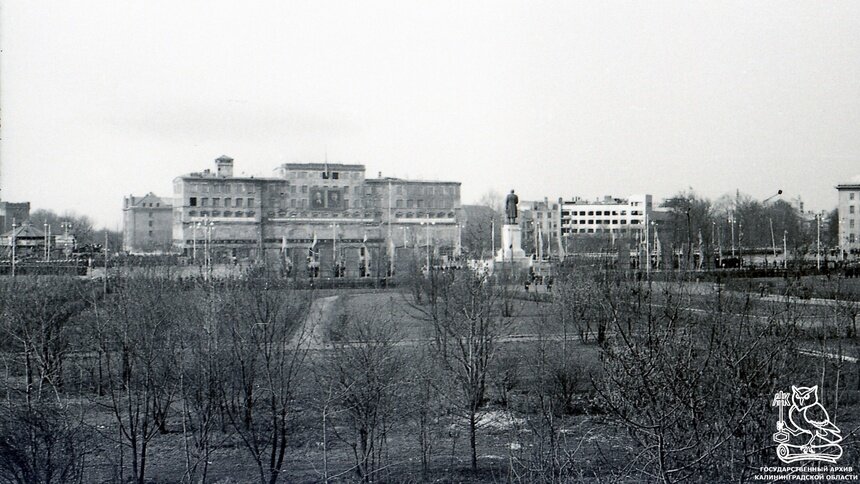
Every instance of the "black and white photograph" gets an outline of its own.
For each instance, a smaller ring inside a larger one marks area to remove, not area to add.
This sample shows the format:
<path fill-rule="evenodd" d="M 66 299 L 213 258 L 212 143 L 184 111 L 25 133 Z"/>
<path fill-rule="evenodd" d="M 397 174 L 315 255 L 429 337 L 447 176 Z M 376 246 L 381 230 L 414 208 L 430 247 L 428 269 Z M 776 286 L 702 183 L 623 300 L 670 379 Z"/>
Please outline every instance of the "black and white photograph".
<path fill-rule="evenodd" d="M 845 482 L 860 478 L 860 1 L 391 1 L 224 1 L 0 1 L 0 484 L 670 483 Z"/>

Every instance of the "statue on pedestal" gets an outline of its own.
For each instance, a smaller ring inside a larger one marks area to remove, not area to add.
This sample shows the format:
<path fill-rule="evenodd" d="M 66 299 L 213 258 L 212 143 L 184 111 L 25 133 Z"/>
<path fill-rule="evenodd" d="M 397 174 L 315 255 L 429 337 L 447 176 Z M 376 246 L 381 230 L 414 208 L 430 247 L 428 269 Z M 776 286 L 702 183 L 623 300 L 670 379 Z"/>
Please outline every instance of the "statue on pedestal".
<path fill-rule="evenodd" d="M 513 188 L 506 198 L 505 204 L 506 218 L 506 223 L 511 224 L 516 224 L 517 212 L 518 196 L 515 194 Z"/>

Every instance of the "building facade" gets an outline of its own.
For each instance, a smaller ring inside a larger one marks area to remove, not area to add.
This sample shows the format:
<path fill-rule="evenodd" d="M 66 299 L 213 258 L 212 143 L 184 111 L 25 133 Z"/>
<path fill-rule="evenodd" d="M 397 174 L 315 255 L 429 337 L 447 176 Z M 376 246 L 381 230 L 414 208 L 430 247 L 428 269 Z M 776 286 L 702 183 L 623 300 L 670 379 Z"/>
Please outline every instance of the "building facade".
<path fill-rule="evenodd" d="M 172 244 L 172 204 L 170 200 L 159 197 L 151 192 L 142 197 L 131 195 L 124 197 L 123 206 L 123 251 L 134 254 L 154 254 L 170 252 Z"/>
<path fill-rule="evenodd" d="M 14 224 L 20 225 L 29 220 L 30 208 L 30 203 L 26 202 L 16 203 L 4 201 L 0 201 L 0 226 L 2 229 L 0 232 L 4 233 L 12 230 Z"/>
<path fill-rule="evenodd" d="M 331 163 L 287 163 L 276 168 L 274 177 L 238 177 L 233 175 L 233 159 L 223 156 L 216 160 L 216 169 L 184 175 L 175 179 L 172 224 L 173 249 L 199 262 L 206 256 L 219 260 L 251 259 L 279 263 L 288 271 L 305 271 L 324 276 L 365 277 L 386 275 L 407 263 L 434 261 L 453 256 L 459 249 L 460 183 L 376 177 L 367 180 L 364 165 Z"/>
<path fill-rule="evenodd" d="M 851 183 L 849 184 L 841 184 L 836 187 L 838 194 L 838 244 L 843 258 L 855 259 L 860 258 L 860 183 Z"/>
<path fill-rule="evenodd" d="M 524 201 L 519 204 L 522 213 L 520 220 L 523 236 L 523 248 L 527 254 L 533 254 L 539 259 L 546 259 L 560 256 L 563 246 L 561 229 L 562 225 L 561 214 L 562 198 L 550 203 L 548 197 L 541 201 Z"/>
<path fill-rule="evenodd" d="M 636 235 L 643 232 L 646 225 L 651 219 L 653 208 L 651 195 L 635 195 L 625 199 L 616 198 L 608 196 L 596 201 L 588 201 L 578 198 L 568 201 L 564 201 L 561 206 L 561 231 L 563 236 L 577 234 L 599 234 Z"/>

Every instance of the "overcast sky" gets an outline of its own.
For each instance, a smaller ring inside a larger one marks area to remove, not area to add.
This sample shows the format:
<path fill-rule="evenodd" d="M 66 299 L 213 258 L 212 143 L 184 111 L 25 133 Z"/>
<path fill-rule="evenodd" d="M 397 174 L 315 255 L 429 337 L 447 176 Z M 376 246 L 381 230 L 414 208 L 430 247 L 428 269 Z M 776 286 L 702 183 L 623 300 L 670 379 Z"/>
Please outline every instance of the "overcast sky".
<path fill-rule="evenodd" d="M 462 181 L 463 203 L 475 201 L 491 189 L 504 193 L 514 187 L 522 199 L 650 193 L 659 199 L 690 187 L 711 199 L 736 189 L 762 199 L 783 188 L 786 197 L 802 196 L 810 210 L 836 207 L 835 185 L 860 174 L 860 2 L 550 2 L 176 2 L 112 2 L 4 1 L 0 10 L 0 137 L 0 198 L 10 201 L 30 201 L 32 206 L 89 215 L 100 225 L 120 227 L 122 196 L 150 192 L 170 196 L 174 176 L 210 167 L 221 153 L 235 158 L 237 172 L 269 175 L 279 163 L 331 161 L 366 164 L 368 176 L 385 175 Z"/>

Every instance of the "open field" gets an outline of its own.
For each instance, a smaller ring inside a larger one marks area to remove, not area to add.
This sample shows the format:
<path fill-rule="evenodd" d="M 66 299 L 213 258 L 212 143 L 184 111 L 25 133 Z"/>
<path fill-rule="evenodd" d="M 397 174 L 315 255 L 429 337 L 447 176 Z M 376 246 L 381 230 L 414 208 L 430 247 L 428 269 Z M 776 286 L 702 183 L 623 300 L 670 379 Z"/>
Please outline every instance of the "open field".
<path fill-rule="evenodd" d="M 471 301 L 455 290 L 435 323 L 429 298 L 416 303 L 410 290 L 296 290 L 254 281 L 192 286 L 172 280 L 127 280 L 99 296 L 100 283 L 55 286 L 49 281 L 34 281 L 27 292 L 3 292 L 7 316 L 2 330 L 10 337 L 3 348 L 2 429 L 10 435 L 26 426 L 27 398 L 35 408 L 59 409 L 63 418 L 51 425 L 72 425 L 84 455 L 81 482 L 134 481 L 133 455 L 146 456 L 144 482 L 185 482 L 200 480 L 205 463 L 206 482 L 334 482 L 370 480 L 381 482 L 638 482 L 651 480 L 653 431 L 642 432 L 639 422 L 665 416 L 684 394 L 681 414 L 694 413 L 698 418 L 665 428 L 665 437 L 676 445 L 675 466 L 696 462 L 695 474 L 729 473 L 728 481 L 740 481 L 757 466 L 776 464 L 772 435 L 777 415 L 770 404 L 775 390 L 818 385 L 820 399 L 842 431 L 845 454 L 839 464 L 860 465 L 857 431 L 860 425 L 860 339 L 854 329 L 856 306 L 734 291 L 710 284 L 635 283 L 580 279 L 559 282 L 551 295 L 537 297 L 513 286 Z M 682 456 L 692 431 L 720 459 L 701 464 L 701 451 Z M 23 353 L 10 341 L 40 343 L 43 353 Z M 26 339 L 45 332 L 48 317 L 60 331 L 47 340 Z M 60 313 L 40 311 L 65 301 L 64 326 L 56 326 Z M 469 387 L 481 393 L 473 408 L 466 405 Z M 269 468 L 274 450 L 284 452 L 277 471 Z M 278 425 L 283 425 L 283 440 L 270 439 Z M 747 454 L 736 461 L 727 456 L 746 447 Z M 62 372 L 48 363 L 61 356 Z M 81 294 L 96 294 L 90 302 L 80 302 Z M 475 467 L 471 461 L 471 437 L 474 441 Z M 498 290 L 481 286 L 471 291 Z"/>

